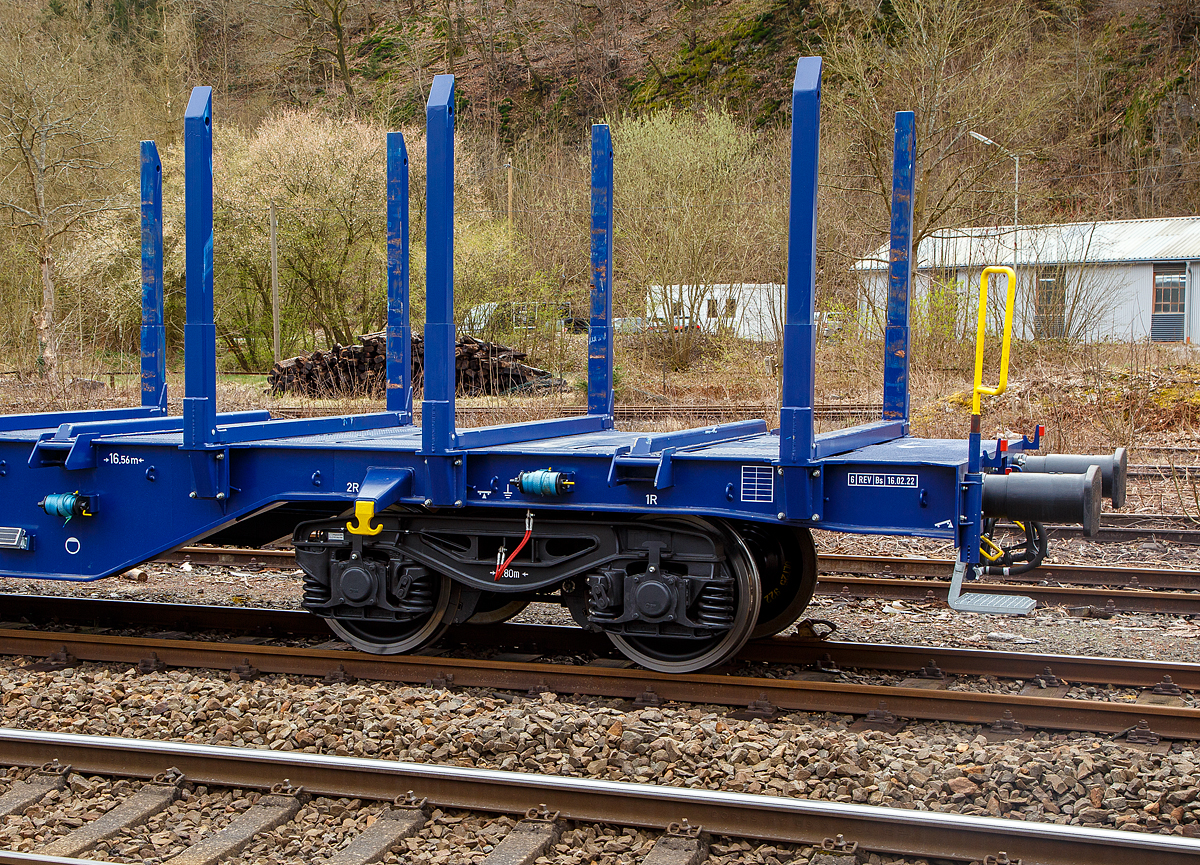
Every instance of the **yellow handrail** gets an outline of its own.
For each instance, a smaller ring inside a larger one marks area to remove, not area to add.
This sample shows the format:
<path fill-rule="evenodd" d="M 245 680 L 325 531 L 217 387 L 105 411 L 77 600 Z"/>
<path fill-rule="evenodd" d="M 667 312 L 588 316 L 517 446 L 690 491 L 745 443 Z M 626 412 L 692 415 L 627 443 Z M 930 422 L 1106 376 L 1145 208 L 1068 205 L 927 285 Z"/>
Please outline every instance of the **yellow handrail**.
<path fill-rule="evenodd" d="M 977 331 L 972 414 L 980 415 L 982 394 L 997 396 L 1006 391 L 1016 285 L 1015 273 L 1012 268 L 1005 266 L 990 266 L 982 270 Z M 988 291 L 988 278 L 990 274 L 1005 274 L 1007 278 L 1007 291 L 1003 331 L 1003 340 L 999 381 L 996 387 L 982 385 L 984 346 Z"/>

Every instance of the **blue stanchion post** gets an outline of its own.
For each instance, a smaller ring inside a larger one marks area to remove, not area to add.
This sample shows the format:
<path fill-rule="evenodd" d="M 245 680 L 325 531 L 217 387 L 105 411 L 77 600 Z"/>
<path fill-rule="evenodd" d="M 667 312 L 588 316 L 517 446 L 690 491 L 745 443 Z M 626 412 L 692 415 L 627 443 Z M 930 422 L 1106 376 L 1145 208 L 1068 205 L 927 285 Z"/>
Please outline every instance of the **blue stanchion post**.
<path fill-rule="evenodd" d="M 454 185 L 454 75 L 438 75 L 434 79 L 427 105 L 426 319 L 424 339 L 424 397 L 422 405 L 422 445 L 425 453 L 446 453 L 455 445 L 455 335 L 453 317 Z"/>
<path fill-rule="evenodd" d="M 787 267 L 783 337 L 783 372 L 781 390 L 779 468 L 782 496 L 776 496 L 779 519 L 819 521 L 824 508 L 820 470 L 812 468 L 816 454 L 813 417 L 816 336 L 815 313 L 815 258 L 820 95 L 822 62 L 819 57 L 799 58 L 793 82 Z"/>
<path fill-rule="evenodd" d="M 142 318 L 140 337 L 141 363 L 141 402 L 142 406 L 167 409 L 166 356 L 164 315 L 162 191 L 162 164 L 154 141 L 142 141 L 140 147 L 141 191 Z"/>
<path fill-rule="evenodd" d="M 184 447 L 201 448 L 216 441 L 216 362 L 213 288 L 214 262 L 212 132 L 212 88 L 194 87 L 185 112 L 184 133 L 185 152 L 186 282 L 185 352 Z"/>
<path fill-rule="evenodd" d="M 591 246 L 592 288 L 588 348 L 588 413 L 606 417 L 605 428 L 611 428 L 614 403 L 613 380 L 613 333 L 612 288 L 614 183 L 613 178 L 613 148 L 609 126 L 605 124 L 592 125 Z"/>
<path fill-rule="evenodd" d="M 893 183 L 891 219 L 891 233 L 884 364 L 883 420 L 904 420 L 907 435 L 910 407 L 909 380 L 910 330 L 909 322 L 912 266 L 913 213 L 915 174 L 915 114 L 904 110 L 895 114 Z"/>
<path fill-rule="evenodd" d="M 815 387 L 815 257 L 819 146 L 819 117 L 822 62 L 819 57 L 804 57 L 797 62 L 792 95 L 791 166 L 789 205 L 786 310 L 783 331 L 783 374 L 781 400 L 780 462 L 784 465 L 803 465 L 812 460 L 814 440 L 812 406 Z"/>
<path fill-rule="evenodd" d="M 408 155 L 403 135 L 399 132 L 389 132 L 387 138 L 387 257 L 388 263 L 386 351 L 386 406 L 388 411 L 398 412 L 404 425 L 412 422 L 411 342 L 409 256 L 409 174 Z"/>

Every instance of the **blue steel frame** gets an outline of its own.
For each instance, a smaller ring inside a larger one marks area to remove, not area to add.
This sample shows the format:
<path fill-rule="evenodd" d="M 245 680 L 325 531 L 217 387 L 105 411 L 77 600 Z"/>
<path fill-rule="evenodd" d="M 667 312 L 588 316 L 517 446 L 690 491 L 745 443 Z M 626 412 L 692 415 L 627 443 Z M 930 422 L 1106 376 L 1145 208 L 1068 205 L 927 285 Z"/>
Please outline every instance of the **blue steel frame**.
<path fill-rule="evenodd" d="M 140 146 L 141 168 L 141 243 L 142 265 L 142 320 L 140 336 L 141 356 L 141 402 L 143 406 L 160 408 L 165 414 L 167 407 L 166 354 L 164 312 L 162 194 L 162 164 L 154 141 L 142 141 Z"/>
<path fill-rule="evenodd" d="M 426 109 L 427 136 L 426 285 L 426 312 L 424 342 L 424 397 L 422 405 L 422 452 L 431 455 L 446 455 L 455 448 L 455 329 L 453 317 L 454 187 L 454 75 L 438 75 L 434 79 Z"/>
<path fill-rule="evenodd" d="M 785 316 L 783 331 L 783 376 L 781 394 L 780 463 L 785 469 L 785 479 L 803 476 L 787 471 L 793 467 L 805 467 L 813 462 L 815 451 L 812 405 L 815 388 L 815 357 L 816 337 L 815 314 L 815 263 L 820 120 L 820 89 L 822 62 L 819 57 L 801 58 L 797 65 L 792 90 L 791 162 Z M 806 506 L 799 510 L 806 517 L 814 511 Z"/>
<path fill-rule="evenodd" d="M 605 125 L 593 131 L 592 238 L 593 273 L 592 300 L 593 318 L 589 333 L 589 414 L 580 417 L 551 419 L 458 432 L 455 427 L 455 392 L 453 296 L 454 75 L 436 75 L 427 104 L 426 324 L 425 329 L 424 400 L 422 406 L 422 454 L 428 457 L 430 493 L 430 505 L 463 507 L 462 458 L 454 455 L 466 449 L 505 445 L 604 430 L 612 427 L 611 239 L 613 214 L 611 137 Z M 598 307 L 606 314 L 607 325 L 596 326 L 595 312 Z M 607 164 L 602 157 L 606 140 L 608 149 Z"/>
<path fill-rule="evenodd" d="M 614 156 L 610 129 L 606 124 L 592 125 L 591 146 L 591 224 L 590 228 L 592 287 L 588 345 L 588 414 L 604 417 L 604 429 L 613 428 L 614 393 L 613 388 L 613 325 L 612 302 L 613 228 L 614 194 L 613 165 Z"/>
<path fill-rule="evenodd" d="M 387 139 L 387 257 L 388 264 L 386 350 L 386 409 L 399 414 L 401 424 L 412 423 L 412 406 L 409 252 L 409 179 L 408 155 L 402 132 L 388 132 Z"/>
<path fill-rule="evenodd" d="M 191 449 L 203 449 L 213 444 L 216 432 L 216 339 L 213 292 L 214 258 L 212 138 L 212 87 L 195 87 L 185 110 L 184 129 L 185 157 L 186 310 L 185 327 L 185 396 L 183 402 L 184 426 L 184 447 Z"/>
<path fill-rule="evenodd" d="M 895 117 L 893 178 L 888 293 L 885 332 L 883 410 L 882 419 L 903 421 L 903 434 L 908 434 L 910 408 L 909 375 L 910 333 L 909 319 L 915 174 L 915 114 L 907 111 L 897 113 Z"/>
<path fill-rule="evenodd" d="M 588 415 L 459 431 L 455 427 L 453 289 L 454 77 L 437 76 L 427 104 L 427 216 L 425 388 L 421 429 L 413 428 L 409 341 L 407 164 L 403 139 L 395 132 L 388 138 L 388 410 L 371 414 L 271 421 L 264 412 L 215 413 L 211 90 L 196 88 L 186 114 L 187 259 L 186 392 L 183 417 L 165 417 L 161 402 L 133 409 L 0 417 L 0 525 L 24 527 L 37 544 L 28 551 L 0 550 L 0 574 L 94 580 L 285 502 L 381 509 L 391 504 L 512 514 L 516 526 L 527 509 L 584 513 L 692 514 L 857 532 L 905 534 L 955 539 L 965 560 L 977 559 L 983 462 L 999 456 L 983 452 L 977 428 L 968 441 L 907 438 L 907 300 L 911 275 L 912 189 L 915 156 L 912 114 L 897 115 L 884 420 L 815 436 L 812 415 L 815 351 L 815 236 L 821 63 L 818 57 L 799 60 L 793 88 L 792 164 L 783 394 L 778 439 L 758 420 L 653 435 L 617 432 L 612 422 L 613 147 L 607 126 L 592 129 L 591 248 L 592 292 L 588 344 Z M 161 253 L 155 241 L 162 211 L 154 183 L 144 193 L 144 275 L 144 321 L 161 322 Z M 31 507 L 42 494 L 72 490 L 99 497 L 96 515 L 64 526 Z M 509 478 L 538 467 L 569 471 L 577 480 L 568 495 L 547 498 L 513 489 Z M 153 384 L 162 383 L 162 352 L 154 351 Z M 1010 455 L 1036 441 L 1008 442 Z M 501 583 L 495 591 L 520 591 L 528 587 Z"/>

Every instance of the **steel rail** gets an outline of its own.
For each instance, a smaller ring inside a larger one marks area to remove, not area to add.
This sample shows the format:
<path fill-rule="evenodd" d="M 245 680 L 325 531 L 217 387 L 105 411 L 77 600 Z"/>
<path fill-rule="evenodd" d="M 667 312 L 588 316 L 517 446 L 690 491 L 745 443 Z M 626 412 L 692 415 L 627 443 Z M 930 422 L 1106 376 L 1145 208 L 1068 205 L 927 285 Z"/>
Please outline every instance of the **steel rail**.
<path fill-rule="evenodd" d="M 741 652 L 738 659 L 783 664 L 807 664 L 823 661 L 827 655 L 834 664 L 865 669 L 917 671 L 933 660 L 949 675 L 988 675 L 1028 679 L 1041 674 L 1047 665 L 1065 680 L 1150 688 L 1168 674 L 1180 687 L 1200 689 L 1200 664 L 1082 657 L 927 646 L 881 645 L 790 637 L 778 637 L 751 642 Z M 120 623 L 197 631 L 236 631 L 272 635 L 329 636 L 323 620 L 303 611 L 274 609 L 185 605 L 70 597 L 66 598 L 0 594 L 0 607 L 35 620 L 55 620 L 62 624 Z M 614 654 L 608 639 L 568 626 L 507 624 L 461 627 L 450 630 L 447 642 L 559 653 L 594 652 L 601 655 Z"/>
<path fill-rule="evenodd" d="M 1200 591 L 1200 570 L 1184 570 L 1140 567 L 1055 564 L 1041 566 L 1024 574 L 1006 577 L 1005 582 L 1034 583 L 1051 582 L 1079 586 L 1134 587 L 1160 589 L 1176 589 Z M 822 574 L 843 574 L 888 576 L 895 575 L 946 578 L 955 563 L 947 559 L 853 555 L 833 555 L 821 554 L 819 558 L 819 569 Z"/>
<path fill-rule="evenodd" d="M 1146 513 L 1117 511 L 1101 514 L 1101 524 L 1117 527 L 1131 527 L 1140 528 L 1142 523 L 1149 522 L 1166 522 L 1182 527 L 1200 527 L 1200 518 L 1182 512 L 1170 513 Z"/>
<path fill-rule="evenodd" d="M 1005 651 L 966 649 L 949 647 L 859 643 L 843 641 L 805 640 L 793 637 L 776 637 L 750 642 L 738 655 L 738 659 L 797 665 L 828 662 L 826 657 L 840 668 L 918 672 L 932 663 L 947 676 L 987 676 L 1028 681 L 1040 677 L 1049 666 L 1055 676 L 1069 683 L 1107 684 L 1120 687 L 1151 688 L 1161 683 L 1166 675 L 1183 690 L 1200 690 L 1200 663 L 1067 655 L 1047 655 Z"/>
<path fill-rule="evenodd" d="M 1127 543 L 1151 539 L 1173 543 L 1189 545 L 1200 544 L 1200 529 L 1154 528 L 1134 528 L 1108 527 L 1102 525 L 1096 535 L 1090 536 L 1085 533 L 1082 526 L 1047 526 L 1049 539 L 1080 538 L 1096 543 Z"/>
<path fill-rule="evenodd" d="M 185 546 L 160 555 L 153 562 L 174 563 L 190 562 L 194 564 L 222 565 L 263 566 L 292 569 L 296 568 L 295 553 L 290 549 L 260 549 L 208 546 Z"/>
<path fill-rule="evenodd" d="M 35 853 L 23 853 L 15 851 L 0 850 L 0 865 L 96 865 L 98 860 L 86 860 Z"/>
<path fill-rule="evenodd" d="M 283 780 L 318 795 L 386 800 L 409 791 L 439 807 L 517 814 L 544 804 L 566 819 L 659 829 L 684 819 L 715 834 L 813 846 L 839 834 L 867 850 L 898 855 L 981 860 L 1000 853 L 1041 865 L 1128 865 L 1131 856 L 1147 857 L 1158 865 L 1191 865 L 1200 854 L 1200 841 L 1181 837 L 996 818 L 741 793 L 442 765 L 161 741 L 0 729 L 0 760 L 9 765 L 40 765 L 52 758 L 83 773 L 149 777 L 175 766 L 190 780 L 213 785 L 266 788 Z"/>
<path fill-rule="evenodd" d="M 614 408 L 614 416 L 617 421 L 649 420 L 667 417 L 703 417 L 721 420 L 736 419 L 740 417 L 778 417 L 779 406 L 772 404 L 704 404 L 648 403 L 644 404 L 617 404 Z M 486 419 L 490 422 L 513 420 L 515 415 L 527 412 L 529 407 L 523 405 L 471 406 L 458 404 L 457 412 L 467 425 Z M 830 403 L 813 405 L 814 417 L 821 419 L 842 419 L 874 415 L 881 416 L 883 404 Z M 328 409 L 317 407 L 293 406 L 267 406 L 273 415 L 310 416 L 328 414 Z M 579 416 L 587 413 L 587 405 L 547 405 L 548 412 L 558 416 Z M 420 416 L 420 407 L 415 407 L 417 420 Z"/>
<path fill-rule="evenodd" d="M 1180 688 L 1200 690 L 1200 664 L 1169 661 L 1043 654 L 943 647 L 861 643 L 785 636 L 752 641 L 738 654 L 738 660 L 803 666 L 830 662 L 844 668 L 917 672 L 933 661 L 947 675 L 993 676 L 1029 680 L 1042 674 L 1047 665 L 1062 680 L 1128 687 L 1153 687 L 1168 675 Z M 299 610 L 188 605 L 71 597 L 0 595 L 0 608 L 37 620 L 89 626 L 116 622 L 175 630 L 241 632 L 261 635 L 331 637 L 323 619 Z M 603 656 L 619 657 L 606 637 L 571 626 L 508 624 L 453 627 L 447 634 L 446 643 L 556 654 L 591 653 Z M 56 638 L 64 632 L 49 632 L 45 636 Z M 125 638 L 93 634 L 118 641 Z"/>
<path fill-rule="evenodd" d="M 153 654 L 168 666 L 228 669 L 243 662 L 264 673 L 321 676 L 338 669 L 361 679 L 415 683 L 445 682 L 457 687 L 479 687 L 521 691 L 547 688 L 556 692 L 634 699 L 651 690 L 662 700 L 743 707 L 762 697 L 784 710 L 863 715 L 885 703 L 890 711 L 903 718 L 991 725 L 1010 710 L 1017 721 L 1029 727 L 1121 734 L 1146 719 L 1152 731 L 1169 738 L 1191 739 L 1200 736 L 1200 709 L 962 691 L 698 673 L 671 676 L 638 669 L 406 655 L 370 655 L 348 651 L 127 637 L 114 640 L 102 635 L 0 629 L 0 654 L 44 656 L 64 648 L 81 661 L 134 663 Z"/>
<path fill-rule="evenodd" d="M 1115 611 L 1200 615 L 1200 592 L 1191 592 L 1112 589 L 1022 584 L 1019 593 L 1035 599 L 1043 606 L 1058 605 L 1076 608 L 1085 608 L 1098 605 L 1107 607 L 1110 600 Z M 946 601 L 951 583 L 947 580 L 878 578 L 840 575 L 821 575 L 816 591 L 826 595 L 843 595 L 849 598 L 872 598 L 920 601 L 925 600 Z M 970 584 L 971 592 L 1010 594 L 1015 590 L 1011 584 L 975 582 Z"/>
<path fill-rule="evenodd" d="M 304 610 L 158 602 L 101 598 L 73 595 L 31 595 L 15 593 L 0 595 L 1 626 L 19 625 L 21 621 L 90 627 L 146 627 L 185 632 L 216 631 L 237 632 L 263 636 L 287 635 L 334 638 L 323 620 Z"/>
<path fill-rule="evenodd" d="M 1072 585 L 1095 586 L 1136 586 L 1142 588 L 1200 590 L 1200 570 L 1184 570 L 1163 568 L 1057 564 L 1041 566 L 1028 573 L 1007 577 L 1005 581 L 1035 583 L 1051 581 Z M 944 577 L 952 570 L 954 562 L 948 559 L 837 554 L 820 554 L 818 568 L 824 574 L 889 575 Z M 174 563 L 188 561 L 197 564 L 263 566 L 295 568 L 295 553 L 289 549 L 255 549 L 230 547 L 186 546 L 160 556 L 154 561 Z"/>

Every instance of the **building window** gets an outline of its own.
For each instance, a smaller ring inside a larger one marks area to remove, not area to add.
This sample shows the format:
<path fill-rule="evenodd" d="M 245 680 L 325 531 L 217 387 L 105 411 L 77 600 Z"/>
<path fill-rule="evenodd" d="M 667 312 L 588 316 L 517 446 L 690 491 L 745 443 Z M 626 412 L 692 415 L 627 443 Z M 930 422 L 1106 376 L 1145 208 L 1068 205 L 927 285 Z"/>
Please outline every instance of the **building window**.
<path fill-rule="evenodd" d="M 1186 275 L 1185 264 L 1181 263 L 1154 264 L 1154 301 L 1151 325 L 1151 340 L 1159 342 L 1177 342 L 1184 340 L 1184 332 Z"/>
<path fill-rule="evenodd" d="M 1036 272 L 1034 335 L 1036 339 L 1063 339 L 1066 335 L 1065 315 L 1066 309 L 1066 293 L 1065 270 L 1062 266 L 1038 268 Z"/>
<path fill-rule="evenodd" d="M 706 314 L 708 319 L 713 319 L 724 318 L 731 319 L 735 317 L 737 309 L 737 298 L 729 297 L 724 300 L 723 306 L 717 298 L 707 298 L 707 309 Z"/>

